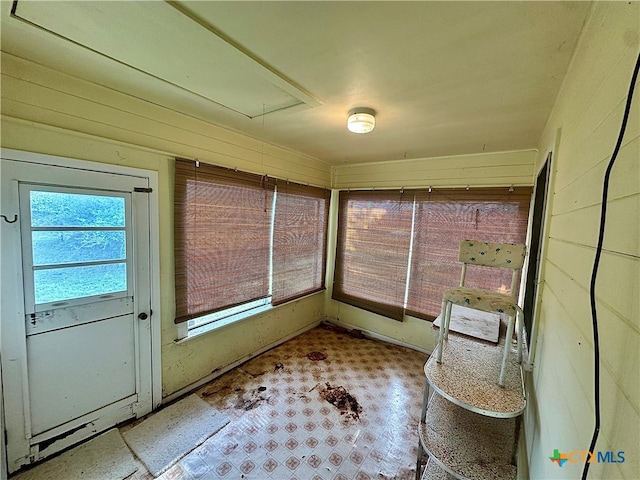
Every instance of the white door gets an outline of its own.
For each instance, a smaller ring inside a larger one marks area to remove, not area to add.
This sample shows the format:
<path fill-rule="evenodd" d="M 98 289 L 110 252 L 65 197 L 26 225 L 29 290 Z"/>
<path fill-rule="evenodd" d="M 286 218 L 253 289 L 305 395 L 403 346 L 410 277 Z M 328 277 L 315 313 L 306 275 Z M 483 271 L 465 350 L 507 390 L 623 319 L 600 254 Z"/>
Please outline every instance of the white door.
<path fill-rule="evenodd" d="M 2 212 L 17 212 L 17 222 L 10 214 L 2 223 L 2 358 L 9 472 L 47 456 L 124 420 L 148 413 L 152 408 L 152 362 L 149 197 L 149 178 L 9 160 L 2 158 Z"/>

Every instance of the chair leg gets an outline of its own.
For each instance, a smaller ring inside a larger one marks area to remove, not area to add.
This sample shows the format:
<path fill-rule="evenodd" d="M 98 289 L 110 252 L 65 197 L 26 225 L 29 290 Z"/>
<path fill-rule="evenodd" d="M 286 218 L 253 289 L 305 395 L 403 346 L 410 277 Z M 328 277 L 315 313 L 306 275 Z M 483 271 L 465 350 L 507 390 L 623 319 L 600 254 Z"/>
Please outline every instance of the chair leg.
<path fill-rule="evenodd" d="M 509 316 L 509 320 L 508 322 L 504 348 L 502 364 L 499 378 L 498 383 L 499 386 L 504 386 L 504 380 L 506 372 L 506 366 L 510 350 L 513 333 L 514 330 L 515 316 Z"/>
<path fill-rule="evenodd" d="M 450 324 L 451 314 L 453 303 L 449 300 L 446 304 L 446 311 L 445 315 L 446 321 L 446 327 L 444 333 L 444 339 L 448 341 L 448 336 Z"/>

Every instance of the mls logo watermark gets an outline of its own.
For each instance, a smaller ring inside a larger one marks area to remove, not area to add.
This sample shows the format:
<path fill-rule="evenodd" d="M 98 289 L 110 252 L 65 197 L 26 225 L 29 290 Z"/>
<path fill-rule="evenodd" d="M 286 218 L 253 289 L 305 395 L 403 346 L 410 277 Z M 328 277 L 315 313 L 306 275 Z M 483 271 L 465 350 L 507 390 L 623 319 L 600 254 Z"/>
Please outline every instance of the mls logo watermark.
<path fill-rule="evenodd" d="M 554 455 L 549 457 L 551 461 L 557 463 L 561 468 L 567 461 L 574 464 L 577 463 L 624 463 L 625 459 L 624 455 L 624 451 L 615 452 L 611 451 L 602 452 L 602 451 L 593 452 L 585 451 L 572 451 L 568 453 L 561 453 L 558 449 L 554 449 Z"/>

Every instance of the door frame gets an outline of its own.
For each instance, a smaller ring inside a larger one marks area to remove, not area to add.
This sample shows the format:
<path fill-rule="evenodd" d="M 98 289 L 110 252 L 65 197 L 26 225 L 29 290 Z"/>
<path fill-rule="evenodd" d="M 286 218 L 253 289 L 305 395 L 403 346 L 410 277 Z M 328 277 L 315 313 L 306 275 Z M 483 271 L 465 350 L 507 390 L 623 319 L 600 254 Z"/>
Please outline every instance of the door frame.
<path fill-rule="evenodd" d="M 538 250 L 537 265 L 529 265 L 528 269 L 533 268 L 536 275 L 533 296 L 531 300 L 531 331 L 526 348 L 527 356 L 523 364 L 523 369 L 528 372 L 533 371 L 535 363 L 539 331 L 539 320 L 543 293 L 546 262 L 549 240 L 549 232 L 552 214 L 558 156 L 562 128 L 558 128 L 546 151 L 545 159 L 534 171 L 534 182 L 538 179 L 543 169 L 548 168 L 546 182 L 546 191 L 544 195 L 544 209 L 541 220 Z M 531 203 L 531 218 L 533 219 L 534 202 Z M 527 244 L 531 245 L 531 238 Z M 526 280 L 522 285 L 523 290 Z"/>
<path fill-rule="evenodd" d="M 529 259 L 526 274 L 523 279 L 525 284 L 525 293 L 522 307 L 524 312 L 525 329 L 527 333 L 527 349 L 531 347 L 533 340 L 533 324 L 537 308 L 538 290 L 540 286 L 540 276 L 542 261 L 541 255 L 543 246 L 545 242 L 545 234 L 544 230 L 549 191 L 550 176 L 553 163 L 553 152 L 549 151 L 546 158 L 536 176 L 531 217 L 531 227 Z"/>
<path fill-rule="evenodd" d="M 149 218 L 149 259 L 150 307 L 153 313 L 149 319 L 151 346 L 141 345 L 141 354 L 150 354 L 151 362 L 151 404 L 147 411 L 136 412 L 136 415 L 142 415 L 160 406 L 162 401 L 161 354 L 161 318 L 160 295 L 159 240 L 158 173 L 154 171 L 63 157 L 2 148 L 0 152 L 1 160 L 10 160 L 35 165 L 63 167 L 82 170 L 88 172 L 123 175 L 145 179 L 151 191 L 148 198 Z M 8 421 L 24 421 L 23 412 L 8 412 L 5 397 L 10 393 L 4 384 L 0 390 L 5 396 L 0 400 L 4 407 L 1 437 L 2 445 L 0 450 L 3 454 L 0 460 L 11 471 L 16 469 L 8 464 L 5 427 Z M 7 358 L 7 354 L 0 358 L 0 366 L 4 372 L 13 371 L 17 368 L 26 373 L 26 350 L 23 350 L 18 358 Z M 3 292 L 12 295 L 16 293 L 11 285 L 22 281 L 22 266 L 16 263 L 10 270 L 19 273 L 19 278 L 12 278 L 10 283 L 3 272 L 0 281 L 9 283 L 4 285 Z M 59 441 L 56 447 L 65 448 L 79 441 L 86 436 L 86 431 L 80 430 Z M 11 219 L 20 212 L 3 211 L 7 208 L 3 206 L 1 213 Z M 8 225 L 1 219 L 1 228 L 19 228 L 19 221 L 14 225 Z M 95 425 L 98 430 L 108 428 L 109 419 L 105 418 L 105 425 Z M 3 192 L 3 196 L 18 194 L 16 184 L 11 192 Z M 19 245 L 3 245 L 3 248 L 19 248 Z M 2 375 L 3 381 L 8 381 L 8 375 Z M 18 313 L 23 313 L 24 305 L 22 304 Z M 0 318 L 0 324 L 10 319 Z M 22 381 L 24 387 L 26 380 L 23 375 Z M 39 452 L 46 454 L 46 449 Z"/>

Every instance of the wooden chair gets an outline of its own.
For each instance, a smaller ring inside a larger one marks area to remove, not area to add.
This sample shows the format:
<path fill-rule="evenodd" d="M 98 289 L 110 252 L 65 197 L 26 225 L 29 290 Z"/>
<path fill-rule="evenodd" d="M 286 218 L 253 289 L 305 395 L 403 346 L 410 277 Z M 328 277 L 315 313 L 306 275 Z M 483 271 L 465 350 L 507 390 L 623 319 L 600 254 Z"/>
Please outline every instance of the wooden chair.
<path fill-rule="evenodd" d="M 511 345 L 515 322 L 517 330 L 517 344 L 518 362 L 522 362 L 522 338 L 524 331 L 524 313 L 517 303 L 515 290 L 524 263 L 526 248 L 524 244 L 507 244 L 482 242 L 471 240 L 462 240 L 459 247 L 459 261 L 463 263 L 460 286 L 446 291 L 443 297 L 441 327 L 439 332 L 437 362 L 442 363 L 443 342 L 448 339 L 449 326 L 452 306 L 454 304 L 482 311 L 508 315 L 508 322 L 503 356 L 498 383 L 500 387 L 504 385 L 505 370 Z M 513 270 L 510 294 L 505 294 L 497 292 L 468 287 L 464 286 L 467 268 L 468 264 L 502 268 L 508 268 Z"/>

